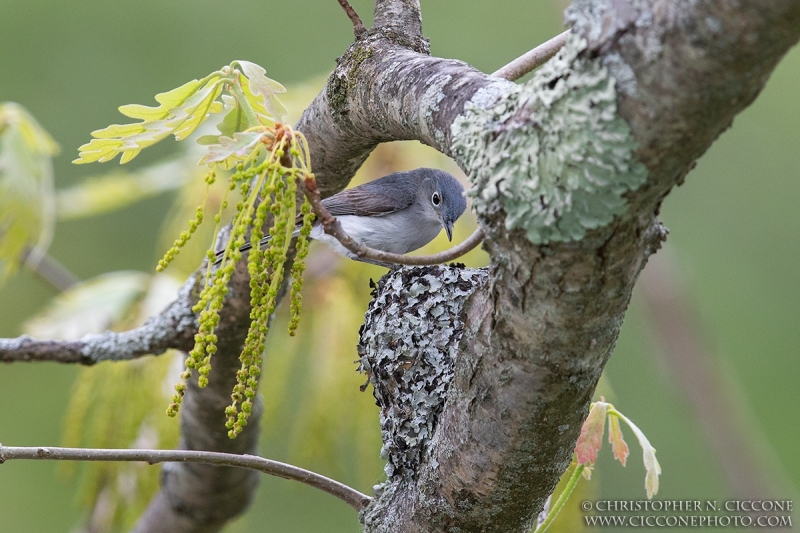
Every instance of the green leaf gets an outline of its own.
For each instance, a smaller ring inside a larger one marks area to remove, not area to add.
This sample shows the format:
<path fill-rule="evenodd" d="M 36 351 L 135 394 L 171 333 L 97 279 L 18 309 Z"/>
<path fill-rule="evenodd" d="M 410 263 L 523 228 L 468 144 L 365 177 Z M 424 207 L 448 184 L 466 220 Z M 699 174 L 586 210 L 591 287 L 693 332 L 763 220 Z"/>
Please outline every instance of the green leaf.
<path fill-rule="evenodd" d="M 148 197 L 154 196 L 163 192 L 180 188 L 191 179 L 202 175 L 201 169 L 188 162 L 186 158 L 172 159 L 148 166 L 135 172 L 128 172 L 124 170 L 118 170 L 90 178 L 78 185 L 58 191 L 56 202 L 58 219 L 73 219 L 91 216 L 115 210 Z"/>
<path fill-rule="evenodd" d="M 232 137 L 219 136 L 219 144 L 209 145 L 207 154 L 199 162 L 209 164 L 214 163 L 218 163 L 224 168 L 228 169 L 249 155 L 264 135 L 263 131 L 255 130 L 251 131 L 234 133 Z"/>
<path fill-rule="evenodd" d="M 149 107 L 141 105 L 126 105 L 119 108 L 124 115 L 143 120 L 138 123 L 112 126 L 92 132 L 93 139 L 79 148 L 79 158 L 72 162 L 79 164 L 109 161 L 121 153 L 120 163 L 124 164 L 134 158 L 141 150 L 158 142 L 172 133 L 177 140 L 183 140 L 193 132 L 212 114 L 221 112 L 223 108 L 222 103 L 217 100 L 223 90 L 225 79 L 218 73 L 214 73 L 202 80 L 194 80 L 168 92 L 157 95 L 156 100 L 161 104 L 157 107 Z"/>
<path fill-rule="evenodd" d="M 222 95 L 222 99 L 224 104 L 224 111 L 225 114 L 221 122 L 216 126 L 221 135 L 205 135 L 197 139 L 196 142 L 201 145 L 211 145 L 220 144 L 220 136 L 233 137 L 234 133 L 246 130 L 249 126 L 246 115 L 242 107 L 234 97 L 229 95 Z"/>
<path fill-rule="evenodd" d="M 224 116 L 223 120 L 217 125 L 217 128 L 223 136 L 229 137 L 233 137 L 234 133 L 244 131 L 248 126 L 247 118 L 241 106 L 237 103 L 236 99 L 230 96 L 223 96 L 227 112 Z"/>
<path fill-rule="evenodd" d="M 220 135 L 207 134 L 209 135 L 204 135 L 197 138 L 196 141 L 197 144 L 205 146 L 209 145 L 218 144 L 219 142 Z"/>
<path fill-rule="evenodd" d="M 124 105 L 119 107 L 119 111 L 126 116 L 148 122 L 164 119 L 168 117 L 170 110 L 180 107 L 186 100 L 197 92 L 203 84 L 202 81 L 195 79 L 177 88 L 164 93 L 157 94 L 154 99 L 162 105 L 156 107 L 152 107 L 136 104 Z"/>
<path fill-rule="evenodd" d="M 54 205 L 53 174 L 51 158 L 58 152 L 58 146 L 28 111 L 18 104 L 9 102 L 0 104 L 0 285 L 16 271 L 27 253 L 29 262 L 35 262 L 48 246 L 52 237 L 55 210 Z"/>
<path fill-rule="evenodd" d="M 267 77 L 265 69 L 255 63 L 239 60 L 232 63 L 239 66 L 246 78 L 241 80 L 243 90 L 248 100 L 258 115 L 260 115 L 267 120 L 266 125 L 276 121 L 282 121 L 287 112 L 286 108 L 276 95 L 286 91 L 283 85 Z"/>
<path fill-rule="evenodd" d="M 81 283 L 62 293 L 52 300 L 46 309 L 26 323 L 25 331 L 36 337 L 54 339 L 77 339 L 88 333 L 96 333 L 104 331 L 130 313 L 134 304 L 144 296 L 152 276 L 141 272 L 129 271 L 122 271 L 103 274 L 92 279 Z"/>

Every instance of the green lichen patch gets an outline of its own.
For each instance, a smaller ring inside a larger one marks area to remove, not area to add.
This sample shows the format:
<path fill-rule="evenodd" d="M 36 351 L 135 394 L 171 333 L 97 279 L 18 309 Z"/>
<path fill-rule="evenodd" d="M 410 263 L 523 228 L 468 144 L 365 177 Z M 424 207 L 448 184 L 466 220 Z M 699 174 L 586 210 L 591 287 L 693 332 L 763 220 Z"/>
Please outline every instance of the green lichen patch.
<path fill-rule="evenodd" d="M 475 185 L 470 192 L 477 214 L 484 218 L 495 216 L 502 210 L 507 230 L 522 229 L 533 244 L 580 240 L 590 230 L 609 224 L 615 216 L 625 212 L 627 204 L 624 194 L 639 187 L 647 178 L 647 168 L 633 157 L 636 145 L 626 121 L 617 115 L 617 98 L 614 79 L 598 59 L 580 56 L 586 45 L 585 39 L 572 35 L 560 53 L 540 69 L 531 81 L 506 93 L 502 99 L 491 102 L 479 90 L 452 127 L 454 153 L 462 166 L 469 173 Z"/>

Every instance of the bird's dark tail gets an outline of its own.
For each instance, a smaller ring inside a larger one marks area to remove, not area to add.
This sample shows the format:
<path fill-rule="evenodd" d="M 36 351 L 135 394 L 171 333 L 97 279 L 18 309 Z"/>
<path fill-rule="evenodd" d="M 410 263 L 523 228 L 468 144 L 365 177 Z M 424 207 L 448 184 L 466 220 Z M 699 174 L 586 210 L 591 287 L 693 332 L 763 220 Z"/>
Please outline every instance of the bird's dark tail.
<path fill-rule="evenodd" d="M 223 250 L 216 253 L 216 259 L 213 265 L 218 266 L 221 262 L 224 254 L 224 250 Z M 260 241 L 260 246 L 262 249 L 268 244 L 272 237 L 269 235 L 263 237 Z M 252 247 L 251 243 L 248 242 L 242 246 L 239 250 L 244 253 L 251 249 Z M 292 237 L 297 237 L 300 232 L 300 227 L 296 226 L 293 232 Z"/>
<path fill-rule="evenodd" d="M 218 266 L 222 262 L 222 258 L 224 254 L 224 250 L 223 250 L 216 253 L 216 259 L 213 266 Z M 259 244 L 261 248 L 264 248 L 267 243 L 272 239 L 269 235 L 262 238 Z M 252 248 L 252 244 L 248 242 L 239 249 L 242 253 L 246 252 Z"/>

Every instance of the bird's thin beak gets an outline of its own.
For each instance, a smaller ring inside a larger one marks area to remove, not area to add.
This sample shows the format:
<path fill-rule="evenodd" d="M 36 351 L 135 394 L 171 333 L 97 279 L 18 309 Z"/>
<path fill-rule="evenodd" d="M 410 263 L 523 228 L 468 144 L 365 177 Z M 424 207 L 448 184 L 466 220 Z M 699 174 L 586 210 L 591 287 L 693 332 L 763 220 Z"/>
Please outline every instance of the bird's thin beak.
<path fill-rule="evenodd" d="M 449 241 L 452 241 L 452 230 L 453 222 L 448 220 L 443 220 L 443 224 L 444 228 L 446 231 L 448 238 Z"/>

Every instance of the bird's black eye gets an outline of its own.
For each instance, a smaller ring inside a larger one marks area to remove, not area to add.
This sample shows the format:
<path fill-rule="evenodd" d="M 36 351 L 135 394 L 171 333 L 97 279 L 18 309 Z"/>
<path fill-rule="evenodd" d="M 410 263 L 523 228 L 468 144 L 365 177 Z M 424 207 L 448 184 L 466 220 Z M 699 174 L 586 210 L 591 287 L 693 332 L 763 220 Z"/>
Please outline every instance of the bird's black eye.
<path fill-rule="evenodd" d="M 439 193 L 435 192 L 433 194 L 431 199 L 434 206 L 439 206 L 441 203 L 441 197 Z"/>

